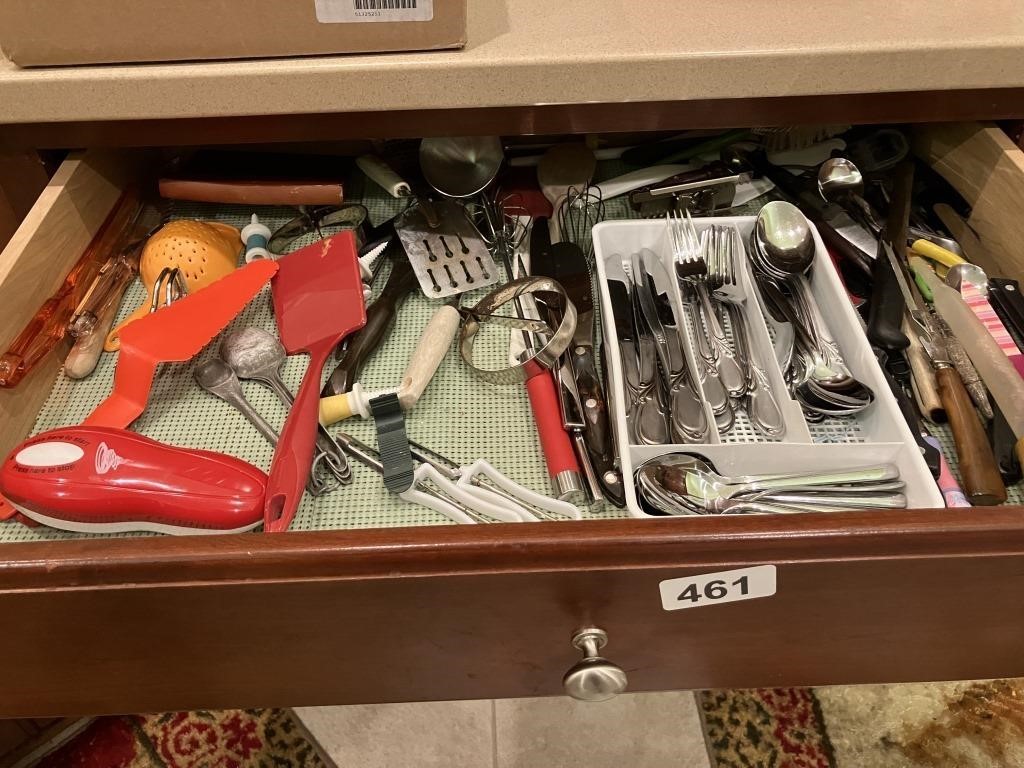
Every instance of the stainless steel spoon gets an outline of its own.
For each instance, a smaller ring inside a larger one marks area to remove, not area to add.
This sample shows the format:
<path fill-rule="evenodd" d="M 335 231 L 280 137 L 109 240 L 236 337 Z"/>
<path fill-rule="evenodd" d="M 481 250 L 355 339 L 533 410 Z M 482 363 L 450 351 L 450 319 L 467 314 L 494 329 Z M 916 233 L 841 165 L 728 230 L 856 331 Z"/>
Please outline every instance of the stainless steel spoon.
<path fill-rule="evenodd" d="M 707 513 L 839 511 L 861 508 L 904 508 L 907 504 L 903 483 L 898 480 L 898 470 L 892 465 L 823 473 L 817 475 L 793 473 L 737 477 L 727 477 L 717 474 L 709 464 L 694 455 L 677 453 L 653 458 L 639 467 L 636 473 L 638 491 L 647 503 L 670 514 L 703 514 Z"/>
<path fill-rule="evenodd" d="M 900 479 L 898 468 L 891 464 L 882 464 L 868 467 L 819 472 L 757 475 L 738 478 L 722 475 L 706 462 L 694 456 L 686 454 L 670 454 L 657 459 L 657 464 L 663 468 L 674 471 L 677 480 L 684 484 L 689 495 L 709 499 L 718 497 L 727 498 L 754 493 L 765 496 L 762 492 L 775 490 L 820 488 L 834 494 L 849 492 L 857 494 L 884 482 L 886 488 L 889 482 Z"/>
<path fill-rule="evenodd" d="M 874 209 L 863 197 L 864 183 L 862 174 L 853 162 L 844 158 L 829 158 L 819 168 L 817 183 L 819 193 L 826 202 L 834 203 L 846 208 L 848 212 L 876 235 L 882 230 L 882 225 Z"/>
<path fill-rule="evenodd" d="M 803 273 L 813 265 L 815 254 L 815 245 L 808 221 L 796 206 L 783 201 L 772 201 L 761 208 L 756 221 L 753 242 L 757 247 L 751 256 L 757 268 L 775 279 L 784 279 L 790 275 Z"/>
<path fill-rule="evenodd" d="M 227 334 L 222 341 L 220 351 L 223 359 L 240 379 L 254 381 L 263 384 L 275 392 L 285 406 L 290 409 L 295 398 L 281 377 L 280 370 L 286 359 L 286 352 L 278 339 L 272 334 L 259 328 L 251 327 Z M 351 469 L 343 450 L 321 425 L 317 439 L 317 449 L 327 456 L 328 465 L 341 483 L 351 482 Z"/>
<path fill-rule="evenodd" d="M 750 259 L 763 294 L 783 318 L 794 326 L 801 351 L 793 358 L 790 370 L 791 390 L 807 411 L 820 415 L 843 417 L 852 415 L 872 405 L 874 393 L 854 377 L 847 367 L 812 294 L 806 275 L 814 260 L 814 244 L 809 225 L 800 210 L 788 203 L 776 202 L 765 205 L 758 217 L 752 238 Z"/>
<path fill-rule="evenodd" d="M 835 512 L 848 511 L 847 507 L 830 505 L 817 501 L 809 504 L 799 503 L 783 503 L 772 500 L 763 501 L 755 499 L 720 499 L 706 500 L 673 490 L 664 486 L 664 469 L 658 465 L 658 460 L 654 459 L 638 468 L 635 474 L 638 492 L 643 501 L 653 508 L 670 515 L 741 514 L 785 514 L 815 512 Z"/>
<path fill-rule="evenodd" d="M 199 365 L 193 374 L 198 384 L 206 391 L 233 406 L 275 447 L 280 439 L 277 431 L 254 409 L 245 396 L 238 378 L 229 365 L 220 358 L 213 358 Z M 318 496 L 331 491 L 339 485 L 338 481 L 329 484 L 320 478 L 321 474 L 318 468 L 323 456 L 319 454 L 314 461 L 314 469 L 306 486 L 311 495 Z"/>

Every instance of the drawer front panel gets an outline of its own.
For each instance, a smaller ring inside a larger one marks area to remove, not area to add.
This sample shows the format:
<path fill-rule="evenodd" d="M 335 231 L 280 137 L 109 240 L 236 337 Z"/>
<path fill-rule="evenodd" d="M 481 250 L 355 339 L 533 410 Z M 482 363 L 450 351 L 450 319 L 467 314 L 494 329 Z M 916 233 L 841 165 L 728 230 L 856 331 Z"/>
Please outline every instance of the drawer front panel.
<path fill-rule="evenodd" d="M 920 537 L 892 532 L 892 544 L 871 558 L 868 544 L 853 537 L 844 551 L 825 545 L 817 557 L 813 539 L 799 538 L 766 547 L 738 537 L 706 543 L 708 556 L 694 555 L 695 542 L 673 537 L 679 526 L 623 521 L 615 529 L 661 528 L 648 545 L 636 536 L 634 560 L 669 561 L 652 567 L 581 567 L 586 559 L 600 560 L 597 536 L 573 550 L 560 543 L 567 567 L 525 571 L 532 559 L 515 546 L 458 574 L 397 564 L 387 576 L 312 577 L 299 566 L 295 577 L 211 582 L 199 566 L 180 569 L 180 583 L 160 587 L 129 583 L 0 592 L 8 663 L 0 696 L 0 717 L 253 706 L 280 706 L 548 695 L 561 694 L 561 676 L 580 656 L 568 642 L 576 629 L 596 625 L 609 633 L 604 655 L 627 670 L 630 690 L 800 685 L 993 677 L 1024 674 L 1024 617 L 1018 608 L 1024 584 L 1024 558 L 1018 537 L 976 544 L 977 554 L 942 552 Z M 658 587 L 662 580 L 766 562 L 778 564 L 778 592 L 772 597 L 672 612 L 663 611 Z M 679 543 L 676 556 L 665 551 L 671 541 Z M 904 547 L 908 558 L 892 554 Z"/>

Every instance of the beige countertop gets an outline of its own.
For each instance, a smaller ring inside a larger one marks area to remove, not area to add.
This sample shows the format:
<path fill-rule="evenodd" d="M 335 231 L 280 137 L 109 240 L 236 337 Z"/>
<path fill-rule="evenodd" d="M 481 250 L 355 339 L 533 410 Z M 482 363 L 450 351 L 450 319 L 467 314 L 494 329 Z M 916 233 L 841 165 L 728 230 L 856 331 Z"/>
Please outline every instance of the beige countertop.
<path fill-rule="evenodd" d="M 200 63 L 104 66 L 23 70 L 0 58 L 0 123 L 14 123 L 505 106 L 568 103 L 679 100 L 1024 86 L 1024 6 L 1017 0 L 980 0 L 940 3 L 929 0 L 685 0 L 470 0 L 469 47 L 461 51 Z"/>

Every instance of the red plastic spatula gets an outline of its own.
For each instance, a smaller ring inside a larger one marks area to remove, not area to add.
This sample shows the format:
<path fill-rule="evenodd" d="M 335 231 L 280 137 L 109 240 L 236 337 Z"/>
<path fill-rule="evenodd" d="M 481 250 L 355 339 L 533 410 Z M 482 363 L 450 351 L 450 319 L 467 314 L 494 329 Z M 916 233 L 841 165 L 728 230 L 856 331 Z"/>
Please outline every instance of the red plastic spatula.
<path fill-rule="evenodd" d="M 319 395 L 323 368 L 335 348 L 342 339 L 365 324 L 366 316 L 356 242 L 352 232 L 346 231 L 283 257 L 278 261 L 280 268 L 272 283 L 275 315 L 281 341 L 289 355 L 307 351 L 311 358 L 298 393 L 284 426 L 271 467 L 264 512 L 264 530 L 269 533 L 287 530 L 294 516 L 310 471 L 318 425 Z"/>

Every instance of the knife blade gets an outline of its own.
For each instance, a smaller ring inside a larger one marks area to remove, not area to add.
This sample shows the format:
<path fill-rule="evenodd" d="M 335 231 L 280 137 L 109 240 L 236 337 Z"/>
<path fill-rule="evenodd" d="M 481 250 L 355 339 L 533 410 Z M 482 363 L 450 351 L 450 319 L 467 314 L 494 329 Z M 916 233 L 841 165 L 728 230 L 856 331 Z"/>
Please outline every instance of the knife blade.
<path fill-rule="evenodd" d="M 641 382 L 636 334 L 633 318 L 634 310 L 630 287 L 626 281 L 609 277 L 607 283 L 617 344 L 620 355 L 626 400 L 623 404 L 626 416 L 627 430 L 630 442 L 637 442 L 635 427 L 637 410 L 641 393 Z"/>
<path fill-rule="evenodd" d="M 993 505 L 1005 501 L 1005 486 L 1001 479 L 997 463 L 981 422 L 975 412 L 963 378 L 955 365 L 951 346 L 957 341 L 944 324 L 944 318 L 935 316 L 923 303 L 918 294 L 913 291 L 890 243 L 882 240 L 882 249 L 894 273 L 908 310 L 908 316 L 914 320 L 913 329 L 921 342 L 933 368 L 940 400 L 949 422 L 960 463 L 965 489 L 972 502 L 977 505 Z"/>
<path fill-rule="evenodd" d="M 917 256 L 910 260 L 916 273 L 922 276 L 933 293 L 934 304 L 938 313 L 961 342 L 989 390 L 999 405 L 1018 439 L 1024 438 L 1024 382 L 995 340 L 990 335 L 984 325 L 971 311 L 958 292 L 948 286 Z"/>
<path fill-rule="evenodd" d="M 591 273 L 586 257 L 577 245 L 565 242 L 552 245 L 544 221 L 536 218 L 532 227 L 531 250 L 536 244 L 537 252 L 531 251 L 531 273 L 556 279 L 563 287 L 568 298 L 577 309 L 577 322 L 572 344 L 567 352 L 568 374 L 576 390 L 568 389 L 581 418 L 583 441 L 598 483 L 605 496 L 615 505 L 621 507 L 625 506 L 625 491 L 618 465 L 609 419 L 607 403 L 598 369 L 594 348 L 594 326 L 595 314 Z"/>
<path fill-rule="evenodd" d="M 670 426 L 668 422 L 667 386 L 663 384 L 664 379 L 658 376 L 658 363 L 661 347 L 655 334 L 660 326 L 653 327 L 647 319 L 647 311 L 643 310 L 646 302 L 649 308 L 653 303 L 643 271 L 638 262 L 638 255 L 634 254 L 628 261 L 624 259 L 623 264 L 632 281 L 633 315 L 637 338 L 636 342 L 639 373 L 639 397 L 635 421 L 636 443 L 643 445 L 658 445 L 671 442 Z"/>
<path fill-rule="evenodd" d="M 663 301 L 658 302 L 659 291 L 655 273 L 661 277 L 664 286 L 672 280 L 661 260 L 651 251 L 646 249 L 641 253 L 633 255 L 633 272 L 638 283 L 637 293 L 643 315 L 654 336 L 658 358 L 664 375 L 669 401 L 669 421 L 674 439 L 686 442 L 698 442 L 705 439 L 708 431 L 707 418 L 700 398 L 693 383 L 695 379 L 694 370 L 685 351 L 674 310 Z M 671 314 L 671 322 L 667 327 L 661 318 Z"/>

